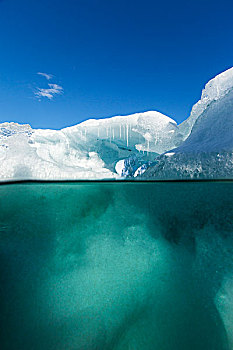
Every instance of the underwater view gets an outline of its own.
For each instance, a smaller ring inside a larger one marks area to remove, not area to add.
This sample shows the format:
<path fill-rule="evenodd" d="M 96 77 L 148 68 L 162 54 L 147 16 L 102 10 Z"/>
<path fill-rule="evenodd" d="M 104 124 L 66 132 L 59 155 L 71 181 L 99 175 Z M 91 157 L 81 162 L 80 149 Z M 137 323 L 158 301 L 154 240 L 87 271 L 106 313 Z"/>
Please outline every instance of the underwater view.
<path fill-rule="evenodd" d="M 130 350 L 188 350 L 225 350 L 233 349 L 233 200 L 233 182 L 126 182 L 100 182 L 32 183 L 4 184 L 0 186 L 0 295 L 1 310 L 0 317 L 1 349 L 48 350 Z"/>

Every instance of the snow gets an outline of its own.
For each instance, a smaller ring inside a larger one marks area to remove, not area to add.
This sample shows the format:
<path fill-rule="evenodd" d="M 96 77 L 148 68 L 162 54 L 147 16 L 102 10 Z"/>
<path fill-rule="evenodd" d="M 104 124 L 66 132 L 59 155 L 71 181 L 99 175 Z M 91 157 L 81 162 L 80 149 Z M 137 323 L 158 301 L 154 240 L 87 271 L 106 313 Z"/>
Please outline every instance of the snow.
<path fill-rule="evenodd" d="M 59 130 L 32 129 L 29 125 L 22 125 L 15 123 L 6 123 L 0 124 L 0 180 L 19 179 L 94 179 L 119 178 L 122 172 L 116 165 L 118 161 L 126 159 L 124 163 L 128 168 L 124 172 L 125 176 L 132 173 L 131 168 L 132 159 L 134 159 L 134 170 L 139 167 L 142 163 L 154 158 L 159 154 L 175 146 L 177 142 L 178 127 L 174 120 L 156 111 L 150 111 L 126 116 L 118 116 L 99 120 L 91 119 L 77 125 Z"/>

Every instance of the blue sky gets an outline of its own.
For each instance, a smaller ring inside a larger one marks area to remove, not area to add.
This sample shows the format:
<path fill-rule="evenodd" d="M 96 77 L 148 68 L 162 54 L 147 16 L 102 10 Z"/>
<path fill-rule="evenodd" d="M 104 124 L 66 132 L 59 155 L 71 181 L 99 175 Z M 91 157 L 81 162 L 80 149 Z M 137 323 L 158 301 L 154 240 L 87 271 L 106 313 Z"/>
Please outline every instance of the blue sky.
<path fill-rule="evenodd" d="M 192 105 L 199 99 L 202 87 L 209 79 L 233 65 L 233 1 L 220 1 L 198 0 L 188 1 L 116 0 L 0 0 L 0 121 L 14 121 L 30 124 L 34 127 L 49 128 L 59 128 L 74 124 L 89 118 L 98 118 L 149 110 L 158 110 L 180 122 L 188 117 Z M 46 76 L 36 73 L 45 73 L 53 76 Z"/>

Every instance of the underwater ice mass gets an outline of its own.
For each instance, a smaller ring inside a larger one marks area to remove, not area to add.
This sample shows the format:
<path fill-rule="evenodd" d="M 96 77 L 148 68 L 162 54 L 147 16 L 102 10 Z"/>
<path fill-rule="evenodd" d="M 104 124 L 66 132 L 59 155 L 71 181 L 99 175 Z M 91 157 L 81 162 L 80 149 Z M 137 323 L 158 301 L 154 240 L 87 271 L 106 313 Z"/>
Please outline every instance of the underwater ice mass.
<path fill-rule="evenodd" d="M 116 179 L 130 177 L 145 179 L 192 179 L 233 178 L 233 67 L 215 77 L 207 83 L 200 99 L 193 107 L 189 118 L 179 125 L 172 119 L 156 111 L 151 111 L 125 116 L 118 116 L 99 120 L 91 119 L 77 125 L 60 130 L 45 130 L 33 129 L 28 125 L 20 125 L 16 123 L 0 123 L 0 180 L 35 179 L 53 180 L 66 179 Z"/>
<path fill-rule="evenodd" d="M 233 239 L 233 188 L 231 183 L 110 183 L 103 183 L 29 184 L 1 185 L 0 190 L 0 270 L 1 286 L 0 293 L 1 313 L 0 317 L 1 349 L 47 350 L 106 350 L 153 350 L 233 350 Z"/>

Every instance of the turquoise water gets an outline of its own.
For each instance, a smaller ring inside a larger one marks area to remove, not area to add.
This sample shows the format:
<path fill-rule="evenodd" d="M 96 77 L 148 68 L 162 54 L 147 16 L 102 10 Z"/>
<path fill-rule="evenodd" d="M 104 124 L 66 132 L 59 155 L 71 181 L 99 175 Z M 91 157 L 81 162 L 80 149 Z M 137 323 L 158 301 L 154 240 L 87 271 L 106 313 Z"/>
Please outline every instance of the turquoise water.
<path fill-rule="evenodd" d="M 125 183 L 107 182 L 109 183 L 17 184 L 0 186 L 0 321 L 1 349 L 20 350 L 106 350 L 135 350 L 154 349 L 158 350 L 233 349 L 233 183 Z"/>

